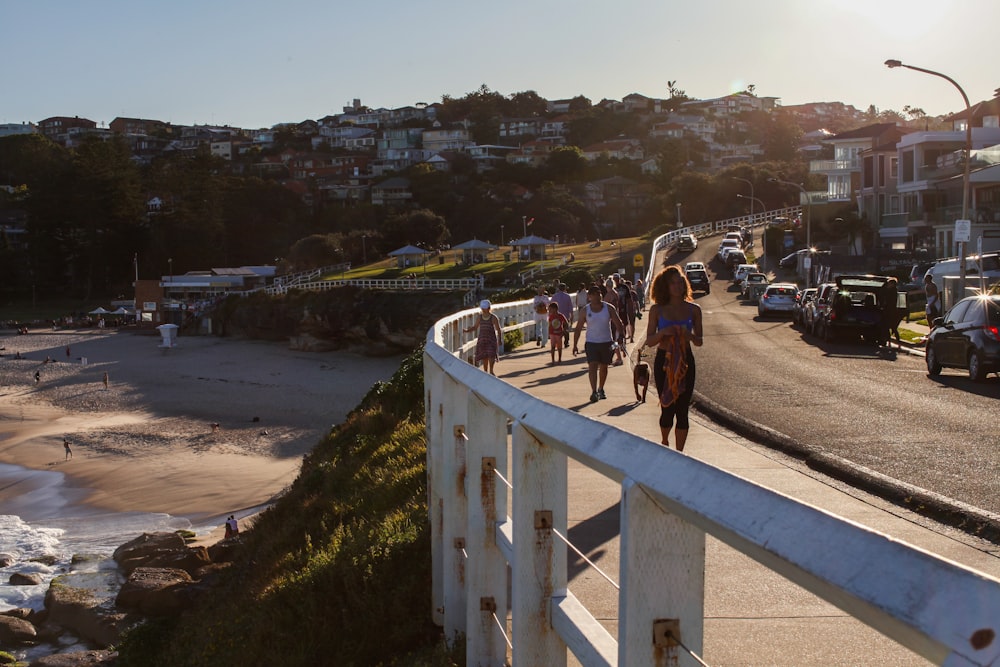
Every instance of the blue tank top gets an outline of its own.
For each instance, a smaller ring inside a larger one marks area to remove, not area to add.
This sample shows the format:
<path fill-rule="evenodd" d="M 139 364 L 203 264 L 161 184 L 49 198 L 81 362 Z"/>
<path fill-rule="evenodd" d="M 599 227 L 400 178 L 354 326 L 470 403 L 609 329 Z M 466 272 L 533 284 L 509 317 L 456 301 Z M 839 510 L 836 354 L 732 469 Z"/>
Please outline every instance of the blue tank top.
<path fill-rule="evenodd" d="M 671 326 L 683 326 L 689 331 L 693 331 L 694 322 L 693 317 L 693 305 L 689 303 L 688 316 L 686 319 L 680 320 L 668 320 L 661 316 L 658 318 L 657 325 L 657 331 L 658 331 Z"/>

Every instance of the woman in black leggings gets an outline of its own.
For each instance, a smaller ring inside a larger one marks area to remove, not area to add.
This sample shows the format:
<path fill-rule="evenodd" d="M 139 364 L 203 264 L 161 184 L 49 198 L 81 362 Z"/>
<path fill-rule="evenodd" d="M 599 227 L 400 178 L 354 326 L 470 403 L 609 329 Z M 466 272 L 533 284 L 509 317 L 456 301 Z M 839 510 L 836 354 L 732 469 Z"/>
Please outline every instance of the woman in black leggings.
<path fill-rule="evenodd" d="M 660 425 L 662 445 L 669 446 L 669 434 L 676 418 L 675 444 L 678 451 L 683 451 L 689 429 L 688 411 L 694 388 L 696 374 L 695 361 L 691 346 L 701 346 L 703 342 L 701 308 L 693 302 L 689 281 L 679 267 L 672 265 L 665 268 L 653 279 L 650 292 L 653 303 L 649 312 L 645 345 L 657 348 L 653 371 L 661 406 Z"/>

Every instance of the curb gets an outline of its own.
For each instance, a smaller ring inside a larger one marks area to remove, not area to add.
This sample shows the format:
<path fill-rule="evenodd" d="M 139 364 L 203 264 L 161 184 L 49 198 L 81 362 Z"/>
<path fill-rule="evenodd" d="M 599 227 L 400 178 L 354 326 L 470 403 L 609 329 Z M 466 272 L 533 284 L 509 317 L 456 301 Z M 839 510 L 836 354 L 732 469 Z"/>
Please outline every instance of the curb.
<path fill-rule="evenodd" d="M 1000 515 L 887 476 L 816 447 L 807 446 L 775 430 L 743 417 L 705 397 L 696 390 L 694 407 L 713 421 L 759 444 L 782 452 L 802 461 L 810 468 L 919 514 L 995 544 L 1000 544 Z"/>

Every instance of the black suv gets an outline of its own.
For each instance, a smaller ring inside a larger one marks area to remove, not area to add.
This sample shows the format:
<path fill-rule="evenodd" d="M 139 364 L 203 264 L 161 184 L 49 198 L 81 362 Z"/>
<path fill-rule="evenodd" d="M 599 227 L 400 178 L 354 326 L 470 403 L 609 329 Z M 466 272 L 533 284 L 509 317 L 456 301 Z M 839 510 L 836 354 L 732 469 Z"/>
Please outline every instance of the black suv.
<path fill-rule="evenodd" d="M 843 275 L 836 278 L 836 289 L 828 293 L 828 306 L 815 323 L 817 335 L 827 341 L 831 341 L 839 335 L 852 335 L 870 343 L 879 343 L 887 333 L 883 330 L 882 311 L 887 305 L 879 301 L 885 298 L 884 288 L 890 277 L 870 275 Z M 894 294 L 891 307 L 896 307 Z"/>
<path fill-rule="evenodd" d="M 927 340 L 926 351 L 926 363 L 929 375 L 939 375 L 943 367 L 966 368 L 972 381 L 983 381 L 989 372 L 1000 373 L 1000 295 L 966 297 L 954 305 L 943 318 L 937 318 Z"/>
<path fill-rule="evenodd" d="M 707 271 L 703 269 L 690 269 L 686 271 L 686 275 L 691 286 L 692 292 L 698 291 L 702 291 L 707 294 L 710 294 L 710 280 Z"/>

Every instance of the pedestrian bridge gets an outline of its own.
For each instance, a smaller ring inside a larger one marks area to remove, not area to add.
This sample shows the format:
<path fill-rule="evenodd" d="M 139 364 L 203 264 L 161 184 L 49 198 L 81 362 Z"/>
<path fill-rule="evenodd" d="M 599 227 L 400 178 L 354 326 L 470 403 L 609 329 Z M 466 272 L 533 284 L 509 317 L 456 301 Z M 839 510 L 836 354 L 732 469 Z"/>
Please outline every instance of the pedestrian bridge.
<path fill-rule="evenodd" d="M 712 537 L 868 625 L 935 665 L 1000 665 L 1000 580 L 917 548 L 619 428 L 545 401 L 468 363 L 475 340 L 461 330 L 474 322 L 479 310 L 466 310 L 438 321 L 428 333 L 424 355 L 425 395 L 433 573 L 431 614 L 450 640 L 465 640 L 468 665 L 566 665 L 568 650 L 581 665 L 695 665 L 704 650 L 707 537 Z M 619 570 L 606 577 L 618 588 L 616 623 L 601 623 L 568 583 L 568 508 L 586 500 L 570 496 L 567 471 L 571 461 L 619 487 Z M 530 301 L 492 306 L 507 330 L 522 327 L 527 335 L 532 331 Z M 663 236 L 654 242 L 654 252 L 671 242 Z"/>

